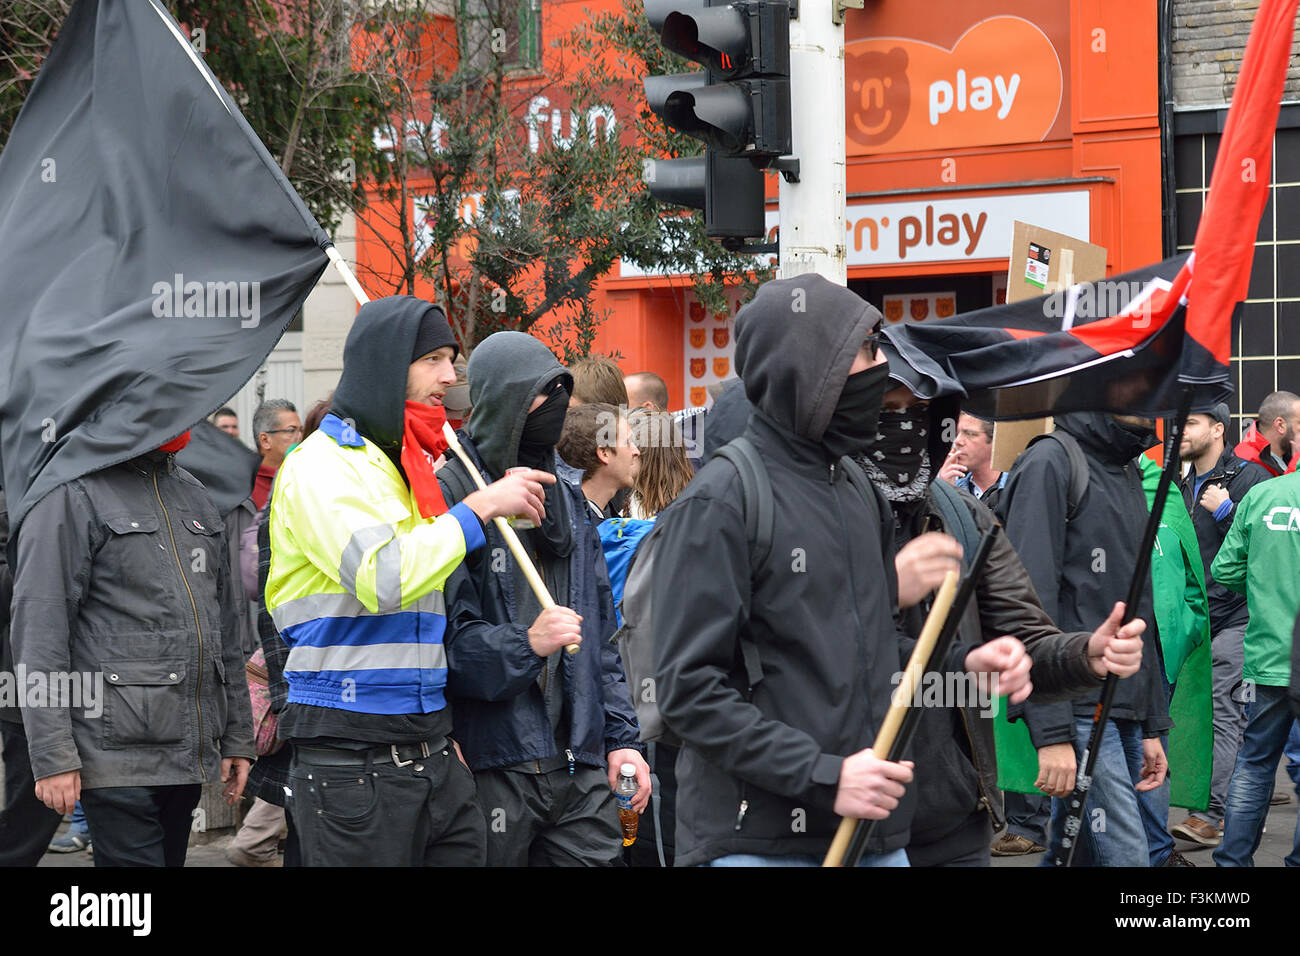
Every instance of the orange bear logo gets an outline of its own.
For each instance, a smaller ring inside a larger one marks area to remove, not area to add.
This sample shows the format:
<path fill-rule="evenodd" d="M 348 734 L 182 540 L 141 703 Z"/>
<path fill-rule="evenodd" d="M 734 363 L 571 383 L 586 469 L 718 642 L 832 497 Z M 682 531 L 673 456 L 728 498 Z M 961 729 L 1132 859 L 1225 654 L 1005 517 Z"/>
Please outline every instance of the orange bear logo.
<path fill-rule="evenodd" d="M 716 347 L 721 349 L 727 347 L 729 336 L 729 329 L 725 328 L 713 328 L 713 342 Z"/>
<path fill-rule="evenodd" d="M 702 406 L 706 403 L 707 395 L 707 389 L 704 387 L 692 387 L 690 390 L 690 400 L 692 406 Z"/>
<path fill-rule="evenodd" d="M 912 319 L 916 321 L 922 321 L 928 317 L 930 308 L 928 299 L 921 298 L 910 300 L 910 314 Z"/>
<path fill-rule="evenodd" d="M 697 329 L 690 329 L 690 343 L 693 348 L 697 349 L 702 348 L 705 344 L 705 340 L 706 330 L 702 328 Z"/>
<path fill-rule="evenodd" d="M 701 322 L 705 317 L 705 312 L 703 304 L 699 302 L 691 302 L 689 306 L 689 315 L 692 322 Z"/>
<path fill-rule="evenodd" d="M 857 54 L 849 54 L 846 60 L 846 73 L 853 77 L 848 94 L 847 133 L 852 140 L 865 147 L 875 146 L 891 139 L 906 121 L 911 106 L 911 94 L 907 75 L 908 53 L 903 47 L 895 47 L 886 52 L 871 50 Z"/>
<path fill-rule="evenodd" d="M 706 360 L 703 358 L 692 358 L 690 361 L 690 372 L 691 376 L 698 379 L 704 377 L 706 370 Z"/>
<path fill-rule="evenodd" d="M 720 379 L 725 378 L 729 370 L 729 359 L 725 357 L 714 358 L 713 363 L 713 367 L 714 375 Z"/>

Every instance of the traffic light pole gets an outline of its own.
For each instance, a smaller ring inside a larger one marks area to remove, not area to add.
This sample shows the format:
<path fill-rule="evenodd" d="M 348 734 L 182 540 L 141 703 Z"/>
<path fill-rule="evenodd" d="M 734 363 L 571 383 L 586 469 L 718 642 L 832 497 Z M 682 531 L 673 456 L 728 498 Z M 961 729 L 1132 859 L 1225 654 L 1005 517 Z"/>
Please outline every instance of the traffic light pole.
<path fill-rule="evenodd" d="M 781 176 L 779 189 L 780 243 L 779 277 L 786 278 L 815 272 L 838 284 L 847 285 L 845 226 L 845 85 L 843 24 L 835 22 L 836 0 L 798 0 L 798 18 L 790 20 L 790 67 L 792 152 L 799 160 L 798 182 L 789 182 Z"/>

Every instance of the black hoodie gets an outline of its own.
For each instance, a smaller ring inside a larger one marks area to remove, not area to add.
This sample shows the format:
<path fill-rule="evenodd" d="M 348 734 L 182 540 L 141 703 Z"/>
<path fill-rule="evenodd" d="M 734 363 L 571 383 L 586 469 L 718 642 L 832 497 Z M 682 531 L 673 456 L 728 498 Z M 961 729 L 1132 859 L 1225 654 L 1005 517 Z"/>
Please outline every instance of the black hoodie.
<path fill-rule="evenodd" d="M 359 310 L 345 344 L 343 373 L 332 397 L 330 412 L 346 422 L 350 422 L 360 435 L 377 445 L 393 462 L 405 478 L 400 459 L 404 430 L 407 373 L 422 319 L 429 310 L 441 313 L 439 306 L 411 296 L 393 296 L 368 302 Z"/>
<path fill-rule="evenodd" d="M 910 646 L 893 625 L 896 599 L 892 537 L 883 500 L 868 500 L 850 485 L 822 440 L 853 360 L 879 313 L 856 295 L 815 275 L 765 284 L 737 317 L 736 362 L 755 411 L 746 432 L 768 465 L 777 518 L 768 561 L 752 575 L 739 478 L 728 462 L 712 459 L 657 521 L 658 565 L 666 570 L 653 582 L 658 701 L 667 724 L 685 742 L 678 763 L 677 865 L 693 865 L 732 853 L 823 856 L 838 822 L 833 809 L 843 757 L 869 747 L 888 707 L 892 676 L 901 670 Z M 912 803 L 911 793 L 877 828 L 868 852 L 894 851 L 906 843 Z M 742 628 L 758 648 L 764 678 L 750 688 L 736 650 Z"/>
<path fill-rule="evenodd" d="M 1108 413 L 1092 412 L 1058 416 L 1055 425 L 1077 439 L 1089 466 L 1089 484 L 1075 519 L 1066 523 L 1069 463 L 1062 445 L 1055 441 L 1038 441 L 1018 459 L 1010 474 L 998 506 L 1009 536 L 1030 576 L 1043 607 L 1063 631 L 1090 631 L 1107 618 L 1116 602 L 1125 601 L 1148 511 L 1136 457 L 1158 442 L 1153 431 L 1120 424 Z M 1145 737 L 1158 737 L 1172 726 L 1168 713 L 1168 691 L 1154 618 L 1149 575 L 1136 614 L 1148 624 L 1143 636 L 1144 653 L 1139 673 L 1119 681 L 1110 717 L 1141 721 Z M 1068 703 L 1042 703 L 1032 696 L 1023 706 L 1034 747 L 1074 741 L 1072 716 L 1090 717 L 1099 695 L 1095 692 Z"/>

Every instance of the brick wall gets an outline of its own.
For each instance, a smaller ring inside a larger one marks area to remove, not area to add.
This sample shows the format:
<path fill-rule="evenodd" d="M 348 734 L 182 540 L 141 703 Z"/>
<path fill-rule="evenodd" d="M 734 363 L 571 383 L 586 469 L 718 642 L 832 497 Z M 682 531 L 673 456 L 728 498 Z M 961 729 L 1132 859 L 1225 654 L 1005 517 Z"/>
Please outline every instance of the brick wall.
<path fill-rule="evenodd" d="M 1253 19 L 1260 0 L 1174 0 L 1172 7 L 1171 42 L 1173 92 L 1176 108 L 1223 107 L 1229 102 Z M 1300 56 L 1292 56 L 1283 101 L 1300 100 Z M 1293 42 L 1293 50 L 1300 54 L 1300 44 Z"/>

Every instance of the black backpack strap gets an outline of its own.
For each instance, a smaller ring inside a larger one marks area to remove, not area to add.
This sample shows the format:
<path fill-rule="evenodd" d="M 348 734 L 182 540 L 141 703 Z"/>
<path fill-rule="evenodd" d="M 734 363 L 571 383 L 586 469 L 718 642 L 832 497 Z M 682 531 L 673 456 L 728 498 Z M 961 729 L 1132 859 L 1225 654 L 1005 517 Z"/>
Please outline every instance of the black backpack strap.
<path fill-rule="evenodd" d="M 741 436 L 716 451 L 715 456 L 727 460 L 737 471 L 741 481 L 747 537 L 750 543 L 751 572 L 756 572 L 765 562 L 771 551 L 775 522 L 775 509 L 770 481 L 757 450 L 747 437 Z"/>
<path fill-rule="evenodd" d="M 845 456 L 840 459 L 839 465 L 847 479 L 870 504 L 874 505 L 880 518 L 882 530 L 892 525 L 894 521 L 893 511 L 888 501 L 866 474 L 860 464 L 850 457 Z"/>
<path fill-rule="evenodd" d="M 943 480 L 935 480 L 929 487 L 934 502 L 943 519 L 947 532 L 955 537 L 961 544 L 968 567 L 974 557 L 981 536 L 968 507 L 962 499 L 956 489 Z"/>
<path fill-rule="evenodd" d="M 1072 520 L 1076 517 L 1089 484 L 1089 469 L 1081 448 L 1074 437 L 1063 431 L 1056 430 L 1044 435 L 1037 436 L 1028 443 L 1028 447 L 1041 440 L 1052 439 L 1062 446 L 1067 456 L 1069 467 L 1069 482 L 1067 494 L 1067 521 Z"/>
<path fill-rule="evenodd" d="M 771 552 L 775 523 L 775 507 L 770 481 L 758 452 L 748 438 L 742 436 L 715 451 L 714 456 L 723 458 L 735 468 L 741 480 L 746 533 L 750 548 L 751 578 L 763 566 Z M 763 674 L 757 646 L 742 633 L 738 641 L 746 672 L 747 680 L 751 689 L 762 680 Z"/>

